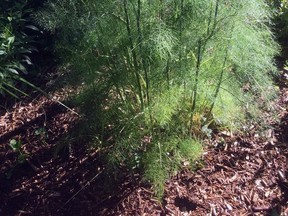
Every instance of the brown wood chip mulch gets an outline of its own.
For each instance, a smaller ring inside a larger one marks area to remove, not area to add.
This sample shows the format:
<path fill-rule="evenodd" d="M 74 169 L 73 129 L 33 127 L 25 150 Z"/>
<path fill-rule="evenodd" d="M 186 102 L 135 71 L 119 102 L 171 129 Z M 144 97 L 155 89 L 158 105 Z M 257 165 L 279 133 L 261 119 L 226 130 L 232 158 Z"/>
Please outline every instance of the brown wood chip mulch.
<path fill-rule="evenodd" d="M 206 145 L 203 157 L 203 166 L 194 172 L 185 169 L 166 182 L 165 193 L 162 201 L 155 199 L 151 188 L 138 182 L 139 176 L 129 177 L 124 175 L 119 177 L 108 172 L 101 163 L 101 153 L 88 151 L 84 143 L 79 143 L 70 150 L 70 145 L 59 153 L 55 154 L 57 144 L 77 123 L 79 116 L 52 100 L 42 96 L 36 100 L 16 103 L 11 109 L 0 111 L 0 215 L 8 216 L 13 215 L 134 215 L 247 215 L 288 215 L 288 171 L 287 167 L 288 141 L 288 113 L 286 108 L 288 103 L 288 89 L 283 88 L 277 107 L 281 123 L 271 122 L 271 127 L 267 129 L 261 134 L 254 133 L 252 127 L 241 135 L 221 134 L 216 135 L 214 140 Z M 19 163 L 19 152 L 13 151 L 9 144 L 12 139 L 22 142 L 21 152 L 27 157 L 23 163 Z M 56 92 L 53 97 L 60 101 L 64 99 L 65 95 Z"/>

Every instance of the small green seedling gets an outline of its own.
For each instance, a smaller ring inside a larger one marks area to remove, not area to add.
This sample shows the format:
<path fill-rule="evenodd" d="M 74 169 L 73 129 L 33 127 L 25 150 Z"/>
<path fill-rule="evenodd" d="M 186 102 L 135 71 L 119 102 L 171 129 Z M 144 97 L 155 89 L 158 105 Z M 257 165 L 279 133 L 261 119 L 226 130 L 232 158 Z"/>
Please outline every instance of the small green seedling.
<path fill-rule="evenodd" d="M 21 140 L 18 140 L 18 141 L 14 139 L 12 139 L 11 141 L 10 139 L 10 144 L 9 145 L 12 149 L 14 151 L 21 151 L 21 148 L 22 144 Z"/>
<path fill-rule="evenodd" d="M 36 129 L 34 133 L 35 133 L 35 134 L 39 139 L 40 142 L 45 146 L 47 146 L 48 145 L 46 141 L 47 138 L 49 138 L 47 133 L 45 129 L 46 128 L 41 127 L 41 128 Z"/>
<path fill-rule="evenodd" d="M 44 128 L 39 128 L 35 130 L 35 135 L 43 136 L 44 135 L 45 137 L 46 132 Z"/>
<path fill-rule="evenodd" d="M 21 149 L 22 144 L 21 140 L 17 140 L 13 139 L 11 140 L 10 141 L 9 146 L 11 147 L 14 152 L 18 152 L 19 153 L 18 158 L 18 163 L 22 163 L 25 162 L 26 158 L 27 158 L 27 154 L 23 153 Z"/>

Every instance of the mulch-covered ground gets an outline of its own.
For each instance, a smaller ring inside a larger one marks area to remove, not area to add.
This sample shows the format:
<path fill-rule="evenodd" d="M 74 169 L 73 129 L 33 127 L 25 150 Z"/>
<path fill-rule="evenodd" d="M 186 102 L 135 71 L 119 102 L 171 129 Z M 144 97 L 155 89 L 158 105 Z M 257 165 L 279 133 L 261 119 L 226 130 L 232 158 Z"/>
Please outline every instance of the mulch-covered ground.
<path fill-rule="evenodd" d="M 193 172 L 185 169 L 166 182 L 163 200 L 154 199 L 152 188 L 139 181 L 139 176 L 126 174 L 124 170 L 121 175 L 106 170 L 101 162 L 101 151 L 89 150 L 84 142 L 76 143 L 67 136 L 77 123 L 80 117 L 72 110 L 65 107 L 56 101 L 63 101 L 66 97 L 65 90 L 52 93 L 50 98 L 42 96 L 32 100 L 26 99 L 7 109 L 1 108 L 0 115 L 0 216 L 21 215 L 110 215 L 278 215 L 288 215 L 288 171 L 287 167 L 288 141 L 288 88 L 284 86 L 281 91 L 279 101 L 273 106 L 277 111 L 280 122 L 275 122 L 271 113 L 267 112 L 263 113 L 270 126 L 258 133 L 252 124 L 239 135 L 235 135 L 225 132 L 215 135 L 214 139 L 206 144 L 201 168 Z M 9 146 L 10 142 L 20 143 L 21 147 L 19 151 L 15 151 Z"/>
<path fill-rule="evenodd" d="M 215 139 L 206 146 L 206 150 L 203 158 L 204 162 L 204 167 L 194 172 L 185 169 L 166 183 L 165 195 L 162 204 L 155 200 L 151 199 L 151 192 L 144 187 L 138 187 L 128 196 L 123 198 L 112 212 L 112 215 L 205 215 L 288 215 L 288 169 L 287 164 L 288 148 L 288 114 L 286 108 L 288 101 L 288 89 L 283 87 L 279 102 L 275 105 L 279 114 L 281 121 L 277 123 L 273 121 L 269 113 L 264 114 L 267 121 L 271 120 L 271 127 L 264 130 L 259 134 L 253 129 L 253 125 L 245 132 L 241 135 L 234 136 L 225 132 L 226 137 L 223 141 L 223 134 L 219 134 Z"/>

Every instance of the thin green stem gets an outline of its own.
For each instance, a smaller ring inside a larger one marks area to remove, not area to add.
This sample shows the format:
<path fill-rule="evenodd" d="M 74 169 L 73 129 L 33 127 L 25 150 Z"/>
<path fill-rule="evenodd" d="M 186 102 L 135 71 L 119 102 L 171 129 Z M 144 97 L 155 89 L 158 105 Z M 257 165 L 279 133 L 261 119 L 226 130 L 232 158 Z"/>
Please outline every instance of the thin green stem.
<path fill-rule="evenodd" d="M 217 83 L 215 92 L 213 97 L 213 101 L 211 105 L 207 116 L 207 120 L 205 121 L 208 121 L 211 116 L 213 108 L 214 108 L 216 101 L 217 98 L 219 94 L 221 86 L 223 82 L 223 80 L 225 69 L 226 64 L 229 54 L 229 50 L 232 36 L 234 27 L 233 25 L 230 32 L 230 38 L 228 43 L 227 46 L 223 63 L 219 79 L 218 83 Z"/>
<path fill-rule="evenodd" d="M 195 77 L 195 81 L 192 94 L 192 99 L 191 97 L 192 103 L 191 109 L 190 126 L 190 130 L 192 133 L 193 121 L 193 115 L 195 111 L 196 107 L 197 98 L 198 88 L 199 77 L 201 61 L 202 61 L 202 43 L 200 39 L 199 39 L 197 48 L 197 57 L 196 68 Z"/>
<path fill-rule="evenodd" d="M 207 121 L 211 116 L 211 114 L 216 102 L 216 100 L 219 94 L 220 88 L 222 84 L 223 80 L 223 77 L 224 73 L 227 60 L 228 56 L 228 47 L 227 49 L 223 63 L 220 75 L 219 80 L 217 84 L 215 92 L 213 97 L 213 101 L 208 112 Z"/>
<path fill-rule="evenodd" d="M 170 87 L 170 77 L 169 73 L 170 69 L 170 57 L 167 61 L 165 71 L 166 80 L 167 84 L 167 88 L 169 91 Z"/>
<path fill-rule="evenodd" d="M 147 69 L 147 62 L 145 58 L 145 56 L 143 56 L 142 43 L 143 38 L 141 28 L 141 0 L 138 0 L 137 7 L 137 24 L 138 38 L 139 50 L 141 57 L 141 61 L 144 71 L 146 87 L 145 89 L 146 91 L 146 96 L 148 107 L 150 104 L 150 100 L 149 89 L 150 85 L 149 80 Z"/>
<path fill-rule="evenodd" d="M 195 111 L 197 98 L 198 85 L 199 79 L 200 68 L 202 59 L 202 51 L 203 47 L 202 42 L 199 38 L 198 42 L 197 51 L 197 59 L 196 66 L 195 79 L 195 83 L 193 89 L 193 94 L 191 113 L 193 113 Z"/>
<path fill-rule="evenodd" d="M 134 72 L 137 84 L 139 96 L 140 98 L 141 108 L 143 111 L 144 106 L 144 102 L 142 93 L 142 89 L 140 80 L 139 67 L 138 65 L 136 52 L 133 45 L 133 41 L 131 27 L 128 11 L 127 0 L 123 0 L 124 14 L 125 12 L 126 27 L 130 44 L 130 49 L 132 53 L 132 55 L 134 66 Z"/>
<path fill-rule="evenodd" d="M 213 25 L 211 32 L 210 29 L 210 25 L 211 21 L 209 21 L 209 24 L 207 30 L 207 37 L 205 39 L 205 45 L 209 39 L 215 34 L 217 25 L 217 20 L 219 9 L 219 0 L 217 0 L 215 6 L 214 12 Z M 211 17 L 208 19 L 211 20 Z M 213 14 L 211 13 L 210 13 L 211 15 Z"/>

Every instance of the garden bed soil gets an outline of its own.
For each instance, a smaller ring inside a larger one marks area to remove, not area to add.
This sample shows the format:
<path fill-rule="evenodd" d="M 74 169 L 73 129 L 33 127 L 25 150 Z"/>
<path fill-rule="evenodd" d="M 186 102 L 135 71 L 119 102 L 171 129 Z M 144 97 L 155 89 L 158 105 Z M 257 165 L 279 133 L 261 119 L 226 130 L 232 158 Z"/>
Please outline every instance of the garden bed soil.
<path fill-rule="evenodd" d="M 228 132 L 223 132 L 215 135 L 213 139 L 205 144 L 203 157 L 197 169 L 193 171 L 185 168 L 166 182 L 163 200 L 156 199 L 150 186 L 142 182 L 138 174 L 130 174 L 125 170 L 115 173 L 105 169 L 105 165 L 101 159 L 105 150 L 87 148 L 87 143 L 75 142 L 67 136 L 76 128 L 80 118 L 75 111 L 68 109 L 57 102 L 65 100 L 67 94 L 64 90 L 52 93 L 50 97 L 40 96 L 33 100 L 29 99 L 16 103 L 11 108 L 0 110 L 0 215 L 10 216 L 15 215 L 58 215 L 84 215 L 212 215 L 288 215 L 288 171 L 287 166 L 288 146 L 288 88 L 282 82 L 280 98 L 273 106 L 277 111 L 278 118 L 281 122 L 274 121 L 269 112 L 264 112 L 265 118 L 269 126 L 259 134 L 252 124 L 240 134 L 234 135 Z M 21 152 L 13 150 L 9 145 L 11 141 L 21 142 Z M 25 157 L 24 162 L 19 159 L 22 153 Z"/>

